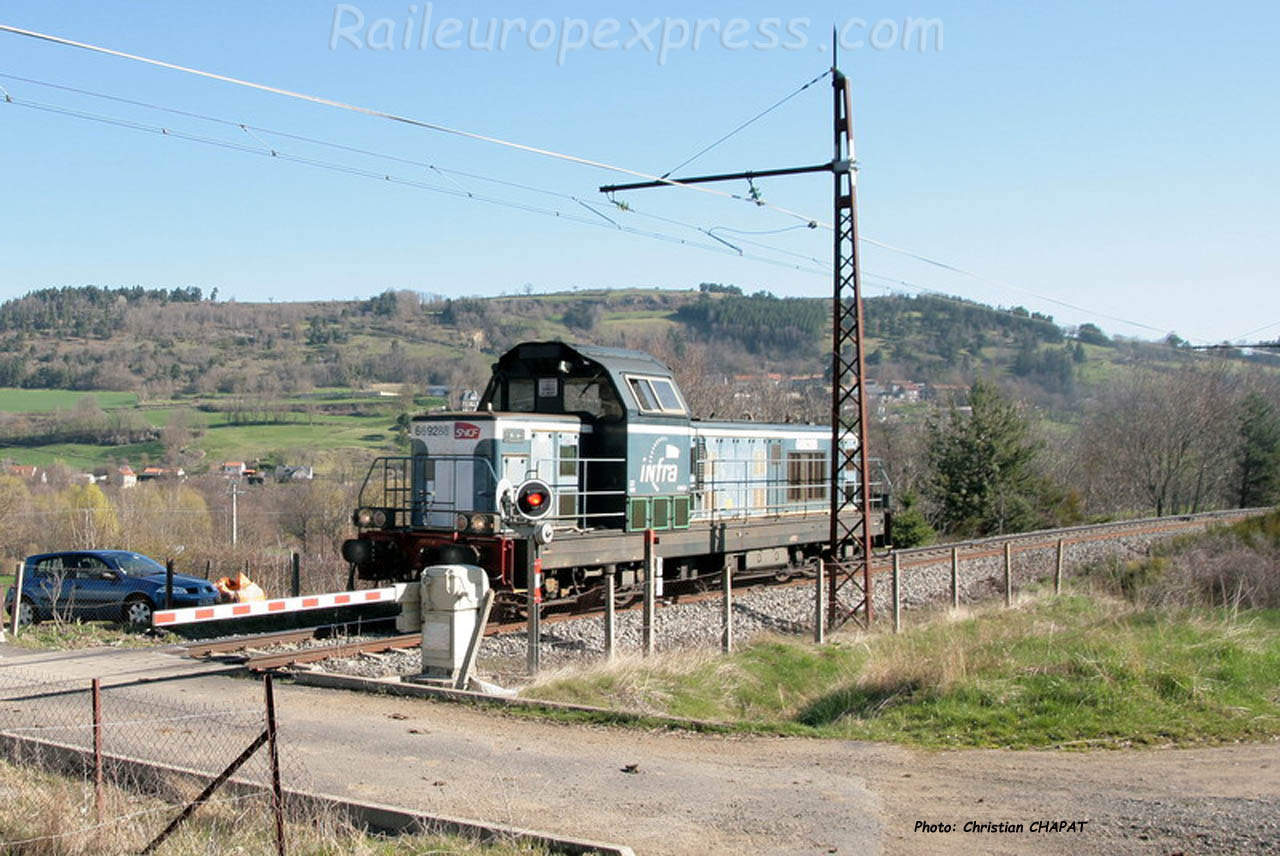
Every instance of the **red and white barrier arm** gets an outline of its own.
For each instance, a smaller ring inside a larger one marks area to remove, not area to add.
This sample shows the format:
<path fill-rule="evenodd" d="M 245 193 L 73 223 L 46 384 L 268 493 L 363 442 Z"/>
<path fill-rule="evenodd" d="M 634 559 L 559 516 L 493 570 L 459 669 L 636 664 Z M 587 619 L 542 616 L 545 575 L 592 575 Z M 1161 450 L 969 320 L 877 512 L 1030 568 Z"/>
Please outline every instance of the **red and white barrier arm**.
<path fill-rule="evenodd" d="M 232 603 L 167 610 L 156 610 L 153 615 L 153 626 L 164 627 L 201 622 L 282 614 L 301 611 L 339 607 L 351 607 L 380 602 L 393 602 L 397 600 L 397 587 L 320 594 L 242 603 Z"/>

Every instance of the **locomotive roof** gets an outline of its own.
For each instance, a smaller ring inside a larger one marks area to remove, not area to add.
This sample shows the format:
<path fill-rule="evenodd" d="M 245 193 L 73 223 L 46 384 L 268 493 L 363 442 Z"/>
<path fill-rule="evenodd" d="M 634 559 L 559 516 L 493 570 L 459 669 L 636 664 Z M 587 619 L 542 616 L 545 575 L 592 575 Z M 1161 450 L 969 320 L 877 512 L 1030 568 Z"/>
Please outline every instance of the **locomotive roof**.
<path fill-rule="evenodd" d="M 558 363 L 563 360 L 574 362 L 579 360 L 597 364 L 612 374 L 620 384 L 622 372 L 671 378 L 673 374 L 667 366 L 649 354 L 635 350 L 584 345 L 571 345 L 561 342 L 547 342 L 529 342 L 518 344 L 501 357 L 494 369 L 510 376 L 533 376 L 545 372 L 544 368 L 548 362 Z"/>

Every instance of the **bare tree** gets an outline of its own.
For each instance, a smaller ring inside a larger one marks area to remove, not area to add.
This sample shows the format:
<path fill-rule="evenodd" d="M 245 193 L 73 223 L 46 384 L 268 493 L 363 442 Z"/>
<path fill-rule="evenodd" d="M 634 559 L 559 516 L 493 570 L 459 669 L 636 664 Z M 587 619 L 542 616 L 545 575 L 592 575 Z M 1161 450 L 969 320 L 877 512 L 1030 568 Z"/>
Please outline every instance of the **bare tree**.
<path fill-rule="evenodd" d="M 1188 366 L 1168 373 L 1141 368 L 1107 388 L 1086 421 L 1081 434 L 1082 473 L 1090 508 L 1119 512 L 1139 505 L 1159 514 L 1200 511 L 1222 503 L 1232 474 L 1233 438 L 1225 415 L 1233 411 L 1238 389 L 1238 379 L 1223 362 L 1201 366 Z"/>

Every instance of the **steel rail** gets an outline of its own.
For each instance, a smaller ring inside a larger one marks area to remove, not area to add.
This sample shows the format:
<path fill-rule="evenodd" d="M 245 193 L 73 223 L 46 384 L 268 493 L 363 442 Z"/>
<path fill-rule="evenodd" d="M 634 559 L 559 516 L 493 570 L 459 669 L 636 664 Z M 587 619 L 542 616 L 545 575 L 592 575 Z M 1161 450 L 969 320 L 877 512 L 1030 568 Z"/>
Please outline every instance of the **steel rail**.
<path fill-rule="evenodd" d="M 182 645 L 188 657 L 195 658 L 202 658 L 217 654 L 228 654 L 252 648 L 291 643 L 313 639 L 320 628 L 305 628 L 296 630 L 238 636 L 207 641 L 188 643 Z"/>

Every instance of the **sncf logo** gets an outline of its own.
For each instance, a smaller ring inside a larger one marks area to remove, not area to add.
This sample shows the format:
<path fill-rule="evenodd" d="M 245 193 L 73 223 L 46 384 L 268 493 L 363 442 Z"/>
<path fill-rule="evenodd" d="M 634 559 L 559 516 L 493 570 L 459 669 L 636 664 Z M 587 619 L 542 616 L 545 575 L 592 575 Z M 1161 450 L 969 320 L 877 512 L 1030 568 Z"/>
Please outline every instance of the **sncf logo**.
<path fill-rule="evenodd" d="M 454 436 L 455 440 L 470 440 L 479 439 L 480 435 L 480 430 L 479 426 L 469 423 L 461 422 L 456 422 L 454 428 Z"/>

